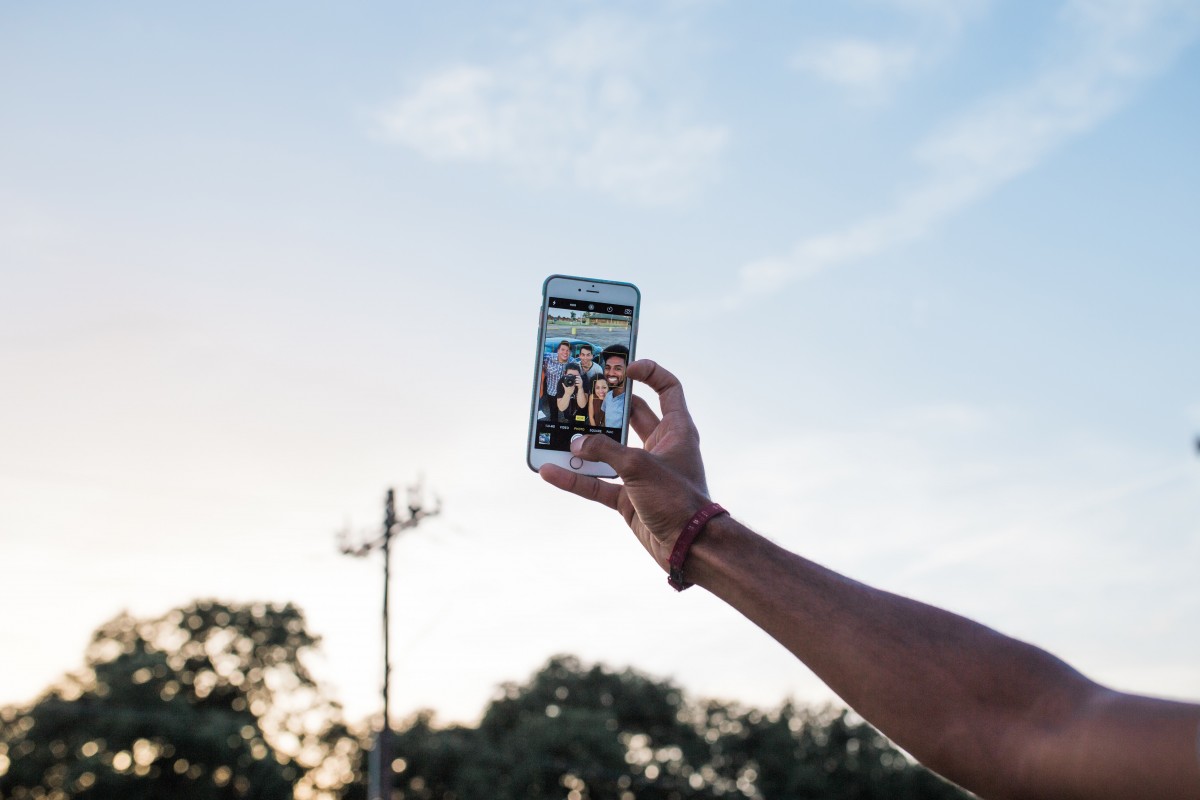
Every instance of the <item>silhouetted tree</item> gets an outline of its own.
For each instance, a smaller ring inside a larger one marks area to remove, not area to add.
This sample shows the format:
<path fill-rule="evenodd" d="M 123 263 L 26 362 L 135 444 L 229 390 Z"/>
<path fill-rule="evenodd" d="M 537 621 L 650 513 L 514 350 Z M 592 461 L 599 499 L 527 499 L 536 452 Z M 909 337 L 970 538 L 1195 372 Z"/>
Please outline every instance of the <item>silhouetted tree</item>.
<path fill-rule="evenodd" d="M 486 712 L 479 728 L 502 768 L 488 777 L 497 798 L 560 797 L 573 791 L 593 797 L 618 797 L 629 790 L 645 800 L 671 796 L 690 797 L 695 793 L 687 781 L 688 761 L 702 758 L 707 750 L 702 738 L 687 719 L 683 692 L 670 681 L 656 681 L 632 670 L 613 672 L 596 665 L 585 669 L 575 657 L 554 657 L 524 686 L 505 684 Z M 678 756 L 669 768 L 649 767 L 630 755 L 667 747 Z"/>
<path fill-rule="evenodd" d="M 789 702 L 771 713 L 710 702 L 705 705 L 707 738 L 712 744 L 713 784 L 752 798 L 812 800 L 956 800 L 970 796 L 907 758 L 874 728 L 845 709 L 800 710 Z"/>
<path fill-rule="evenodd" d="M 333 703 L 305 666 L 305 657 L 319 645 L 296 607 L 199 602 L 151 620 L 120 615 L 95 632 L 83 670 L 62 679 L 29 708 L 0 709 L 0 800 L 215 800 L 337 797 L 343 800 L 365 800 L 364 753 Z M 845 710 L 802 710 L 789 703 L 770 711 L 715 701 L 690 701 L 677 685 L 628 669 L 617 671 L 558 655 L 523 684 L 503 683 L 477 726 L 436 727 L 431 711 L 419 714 L 396 735 L 394 795 L 404 800 L 711 800 L 734 797 L 756 800 L 961 800 L 969 796 L 915 764 L 874 729 Z"/>
<path fill-rule="evenodd" d="M 617 672 L 598 666 L 585 667 L 573 656 L 555 656 L 525 684 L 503 684 L 477 727 L 435 728 L 430 712 L 421 713 L 398 736 L 396 790 L 404 800 L 517 800 L 521 798 L 566 798 L 573 800 L 694 800 L 729 797 L 787 800 L 809 798 L 827 800 L 963 800 L 970 796 L 909 760 L 872 727 L 843 710 L 801 711 L 789 703 L 772 712 L 713 701 L 691 703 L 672 681 L 654 679 L 630 669 Z"/>
<path fill-rule="evenodd" d="M 97 630 L 87 651 L 84 670 L 63 678 L 28 709 L 6 708 L 0 714 L 0 799 L 71 798 L 128 800 L 303 797 L 326 793 L 354 780 L 357 744 L 340 720 L 340 709 L 330 701 L 304 665 L 305 656 L 319 644 L 307 630 L 302 613 L 295 606 L 243 605 L 199 602 L 154 619 L 138 619 L 123 613 Z"/>

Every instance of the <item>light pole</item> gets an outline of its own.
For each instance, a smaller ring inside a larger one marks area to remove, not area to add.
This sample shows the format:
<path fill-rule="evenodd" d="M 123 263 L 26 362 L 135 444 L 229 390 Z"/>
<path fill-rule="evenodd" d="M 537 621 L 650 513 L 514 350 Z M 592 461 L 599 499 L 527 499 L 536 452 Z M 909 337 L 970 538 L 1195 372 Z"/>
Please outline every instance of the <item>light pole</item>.
<path fill-rule="evenodd" d="M 380 537 L 353 545 L 349 541 L 349 531 L 343 530 L 339 536 L 339 547 L 343 554 L 361 558 L 380 550 L 383 555 L 383 605 L 382 609 L 383 645 L 383 679 L 382 683 L 383 721 L 375 747 L 369 777 L 368 800 L 389 800 L 392 777 L 390 706 L 390 635 L 389 628 L 391 539 L 402 532 L 417 527 L 424 519 L 441 513 L 441 502 L 435 497 L 433 509 L 424 508 L 422 501 L 422 486 L 419 482 L 408 487 L 408 517 L 398 521 L 395 511 L 395 491 L 389 487 L 386 495 L 383 528 Z"/>

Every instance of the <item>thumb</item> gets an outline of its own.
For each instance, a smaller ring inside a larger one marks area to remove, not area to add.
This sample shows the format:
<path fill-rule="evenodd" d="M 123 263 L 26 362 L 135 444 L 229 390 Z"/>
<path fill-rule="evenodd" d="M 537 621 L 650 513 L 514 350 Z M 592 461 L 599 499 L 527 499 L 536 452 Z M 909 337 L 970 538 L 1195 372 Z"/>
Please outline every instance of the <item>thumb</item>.
<path fill-rule="evenodd" d="M 634 455 L 633 449 L 622 445 L 607 435 L 601 434 L 579 436 L 571 442 L 571 453 L 587 460 L 608 463 L 623 479 L 633 467 Z"/>

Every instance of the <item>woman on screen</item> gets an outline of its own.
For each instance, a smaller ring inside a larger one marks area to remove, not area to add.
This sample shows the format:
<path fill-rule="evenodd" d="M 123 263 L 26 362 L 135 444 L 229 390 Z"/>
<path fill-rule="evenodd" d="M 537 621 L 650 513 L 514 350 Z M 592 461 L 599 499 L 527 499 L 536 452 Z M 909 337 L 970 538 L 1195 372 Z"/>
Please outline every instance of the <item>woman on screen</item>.
<path fill-rule="evenodd" d="M 602 378 L 593 382 L 593 393 L 590 401 L 588 405 L 588 421 L 590 426 L 595 427 L 604 427 L 604 412 L 602 409 L 603 400 L 608 390 L 607 382 Z"/>

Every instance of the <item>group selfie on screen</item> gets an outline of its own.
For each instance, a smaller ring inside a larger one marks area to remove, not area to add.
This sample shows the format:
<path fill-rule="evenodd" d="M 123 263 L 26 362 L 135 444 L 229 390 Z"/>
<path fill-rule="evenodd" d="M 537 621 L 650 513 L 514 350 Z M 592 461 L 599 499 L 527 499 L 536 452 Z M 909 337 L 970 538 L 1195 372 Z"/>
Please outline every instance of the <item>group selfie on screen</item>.
<path fill-rule="evenodd" d="M 626 408 L 626 384 L 625 373 L 629 357 L 629 348 L 620 344 L 610 345 L 602 350 L 587 342 L 573 342 L 563 339 L 543 361 L 537 419 L 539 423 L 569 427 L 573 429 L 620 429 L 624 423 Z"/>

